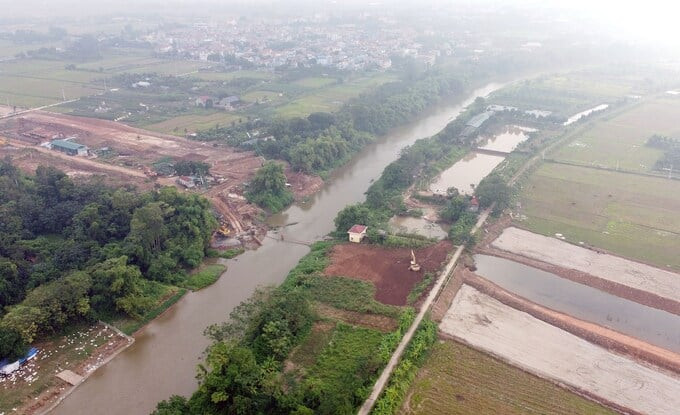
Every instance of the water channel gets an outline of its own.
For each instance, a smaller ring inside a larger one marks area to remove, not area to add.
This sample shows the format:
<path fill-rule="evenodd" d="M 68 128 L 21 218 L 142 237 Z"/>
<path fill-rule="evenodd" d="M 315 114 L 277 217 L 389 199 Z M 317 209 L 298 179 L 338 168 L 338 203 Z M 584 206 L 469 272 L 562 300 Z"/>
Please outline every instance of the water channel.
<path fill-rule="evenodd" d="M 484 255 L 475 255 L 476 273 L 500 286 L 529 300 L 565 314 L 603 326 L 680 354 L 680 317 L 662 310 L 655 309 L 560 277 L 554 274 L 502 258 Z"/>
<path fill-rule="evenodd" d="M 281 284 L 288 272 L 308 251 L 308 246 L 266 238 L 263 246 L 255 251 L 249 251 L 229 262 L 227 270 L 214 285 L 203 290 L 185 295 L 178 303 L 135 335 L 136 342 L 108 364 L 98 370 L 59 405 L 51 414 L 68 415 L 149 414 L 158 402 L 174 394 L 189 395 L 196 389 L 196 367 L 209 341 L 202 334 L 206 326 L 226 320 L 230 311 L 242 301 L 249 297 L 257 286 Z M 464 101 L 435 107 L 414 122 L 394 130 L 365 148 L 346 165 L 336 171 L 320 191 L 304 204 L 296 205 L 270 218 L 271 225 L 282 226 L 287 240 L 308 241 L 318 240 L 332 230 L 334 217 L 344 206 L 364 200 L 364 193 L 372 181 L 378 178 L 384 168 L 397 158 L 402 148 L 412 144 L 418 139 L 433 135 L 441 130 L 478 96 L 485 96 L 500 88 L 503 84 L 490 84 L 472 92 Z"/>

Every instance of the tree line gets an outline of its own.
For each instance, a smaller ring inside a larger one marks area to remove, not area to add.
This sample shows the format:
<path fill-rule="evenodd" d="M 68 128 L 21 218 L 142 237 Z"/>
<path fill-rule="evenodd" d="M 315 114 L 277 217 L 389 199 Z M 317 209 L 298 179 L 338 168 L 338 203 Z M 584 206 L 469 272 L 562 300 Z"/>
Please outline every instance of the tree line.
<path fill-rule="evenodd" d="M 418 78 L 391 82 L 380 86 L 349 101 L 336 113 L 316 112 L 304 118 L 276 119 L 262 120 L 211 129 L 197 133 L 197 140 L 213 140 L 224 139 L 231 145 L 252 148 L 259 154 L 268 158 L 279 159 L 289 162 L 294 169 L 308 173 L 319 173 L 326 172 L 340 165 L 380 134 L 384 134 L 390 129 L 405 123 L 445 96 L 453 95 L 463 92 L 464 84 L 454 76 L 433 70 L 423 73 Z M 256 128 L 260 131 L 259 138 L 253 138 L 247 131 L 252 128 Z"/>
<path fill-rule="evenodd" d="M 196 195 L 184 194 L 171 187 L 141 193 L 128 186 L 116 189 L 104 185 L 100 179 L 74 183 L 65 173 L 50 167 L 38 167 L 34 176 L 23 175 L 7 157 L 0 162 L 0 255 L 0 338 L 16 339 L 10 332 L 19 333 L 22 341 L 28 344 L 43 335 L 58 332 L 65 326 L 75 321 L 122 315 L 138 318 L 152 305 L 144 290 L 146 281 L 156 281 L 169 284 L 179 284 L 187 278 L 186 270 L 198 266 L 204 257 L 211 235 L 217 224 L 207 200 Z"/>

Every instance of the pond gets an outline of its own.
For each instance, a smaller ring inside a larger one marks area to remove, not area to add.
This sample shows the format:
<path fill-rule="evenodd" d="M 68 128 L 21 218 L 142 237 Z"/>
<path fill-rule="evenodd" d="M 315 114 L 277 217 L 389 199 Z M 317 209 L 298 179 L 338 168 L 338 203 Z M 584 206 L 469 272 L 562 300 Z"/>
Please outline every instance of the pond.
<path fill-rule="evenodd" d="M 474 255 L 477 268 L 477 274 L 491 281 L 505 289 L 536 303 L 571 316 L 597 324 L 680 354 L 680 316 L 650 307 L 562 278 L 557 275 L 502 258 L 485 255 Z"/>
<path fill-rule="evenodd" d="M 440 174 L 434 182 L 430 186 L 430 191 L 436 194 L 446 195 L 448 187 L 455 187 L 462 194 L 469 195 L 473 194 L 475 188 L 479 183 L 486 176 L 505 159 L 505 157 L 474 152 L 471 152 L 462 159 Z"/>

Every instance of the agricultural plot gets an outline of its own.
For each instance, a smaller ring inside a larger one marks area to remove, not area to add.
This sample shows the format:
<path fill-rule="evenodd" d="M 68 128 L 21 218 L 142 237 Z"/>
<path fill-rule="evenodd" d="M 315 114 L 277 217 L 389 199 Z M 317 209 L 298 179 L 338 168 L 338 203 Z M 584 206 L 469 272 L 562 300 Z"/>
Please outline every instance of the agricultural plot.
<path fill-rule="evenodd" d="M 578 73 L 548 76 L 528 80 L 506 87 L 492 95 L 489 101 L 495 104 L 517 107 L 523 110 L 547 110 L 559 117 L 567 118 L 577 113 L 603 103 L 610 103 L 636 91 L 637 85 L 635 81 L 608 76 Z"/>
<path fill-rule="evenodd" d="M 537 375 L 560 382 L 603 400 L 641 413 L 654 414 L 675 414 L 680 406 L 680 378 L 673 374 L 658 371 L 613 353 L 520 311 L 514 309 L 464 284 L 439 327 L 442 331 Z"/>
<path fill-rule="evenodd" d="M 677 250 L 680 245 L 680 218 L 677 213 L 680 209 L 680 181 L 558 164 L 547 163 L 539 167 L 531 176 L 520 192 L 521 213 L 527 218 L 521 221 L 523 227 L 545 235 L 562 234 L 572 243 L 584 242 L 621 255 L 656 265 L 680 270 L 680 257 Z"/>
<path fill-rule="evenodd" d="M 658 97 L 653 99 L 647 100 L 632 108 L 610 118 L 599 121 L 591 128 L 576 136 L 574 140 L 559 148 L 551 157 L 559 160 L 614 169 L 648 172 L 662 155 L 662 150 L 645 146 L 646 141 L 654 134 L 672 137 L 680 137 L 680 125 L 677 118 L 680 113 L 680 99 L 669 97 Z"/>
<path fill-rule="evenodd" d="M 186 130 L 191 132 L 213 128 L 217 126 L 228 126 L 233 122 L 237 122 L 245 117 L 236 114 L 218 110 L 207 114 L 194 114 L 178 116 L 167 120 L 156 123 L 144 125 L 144 128 L 154 131 L 183 136 Z"/>
<path fill-rule="evenodd" d="M 408 393 L 407 398 L 399 413 L 403 415 L 429 415 L 440 414 L 445 415 L 490 414 L 524 414 L 528 413 L 573 415 L 578 414 L 612 414 L 616 413 L 608 409 L 557 386 L 551 382 L 535 376 L 455 341 L 442 341 L 434 345 L 424 365 L 419 371 Z"/>
<path fill-rule="evenodd" d="M 573 269 L 633 288 L 652 293 L 664 298 L 668 298 L 680 302 L 680 274 L 671 272 L 611 255 L 603 254 L 562 241 L 555 238 L 536 234 L 517 228 L 511 227 L 505 229 L 502 234 L 491 244 L 496 248 L 568 269 Z"/>
<path fill-rule="evenodd" d="M 306 88 L 319 88 L 324 87 L 338 83 L 338 79 L 330 77 L 307 77 L 293 82 L 296 84 L 302 86 Z"/>
<path fill-rule="evenodd" d="M 382 73 L 370 77 L 354 79 L 341 84 L 326 86 L 304 94 L 288 103 L 276 108 L 276 113 L 283 117 L 304 117 L 313 112 L 332 112 L 337 110 L 347 101 L 370 89 L 394 80 L 394 75 Z"/>
<path fill-rule="evenodd" d="M 416 284 L 423 279 L 425 273 L 433 273 L 439 270 L 452 248 L 452 244 L 446 240 L 439 243 L 415 250 L 416 259 L 423 269 L 417 272 L 409 270 L 409 266 L 411 258 L 409 248 L 388 249 L 375 245 L 340 244 L 333 247 L 330 257 L 330 264 L 324 272 L 328 276 L 342 276 L 372 282 L 376 288 L 375 299 L 385 304 L 398 305 L 406 305 L 408 295 Z"/>

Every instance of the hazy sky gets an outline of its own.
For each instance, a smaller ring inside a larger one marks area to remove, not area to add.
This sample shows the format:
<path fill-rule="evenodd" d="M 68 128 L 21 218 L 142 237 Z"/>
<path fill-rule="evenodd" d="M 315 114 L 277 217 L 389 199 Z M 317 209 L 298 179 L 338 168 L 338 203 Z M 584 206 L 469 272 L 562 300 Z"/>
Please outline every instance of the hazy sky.
<path fill-rule="evenodd" d="M 1 18 L 17 16 L 51 16 L 67 14 L 124 12 L 149 11 L 175 10 L 190 7 L 195 14 L 204 11 L 209 16 L 211 8 L 219 8 L 223 11 L 233 7 L 235 11 L 249 10 L 247 5 L 267 5 L 268 10 L 280 10 L 288 12 L 305 9 L 300 2 L 318 11 L 326 8 L 355 7 L 360 5 L 374 10 L 381 7 L 394 8 L 408 4 L 412 7 L 428 3 L 448 7 L 459 5 L 485 7 L 508 4 L 534 8 L 548 8 L 566 11 L 571 15 L 576 12 L 590 18 L 583 21 L 594 21 L 617 36 L 627 39 L 652 40 L 680 46 L 680 3 L 672 0 L 638 0 L 634 1 L 620 0 L 430 0 L 379 0 L 375 1 L 339 0 L 181 0 L 0 0 Z"/>

